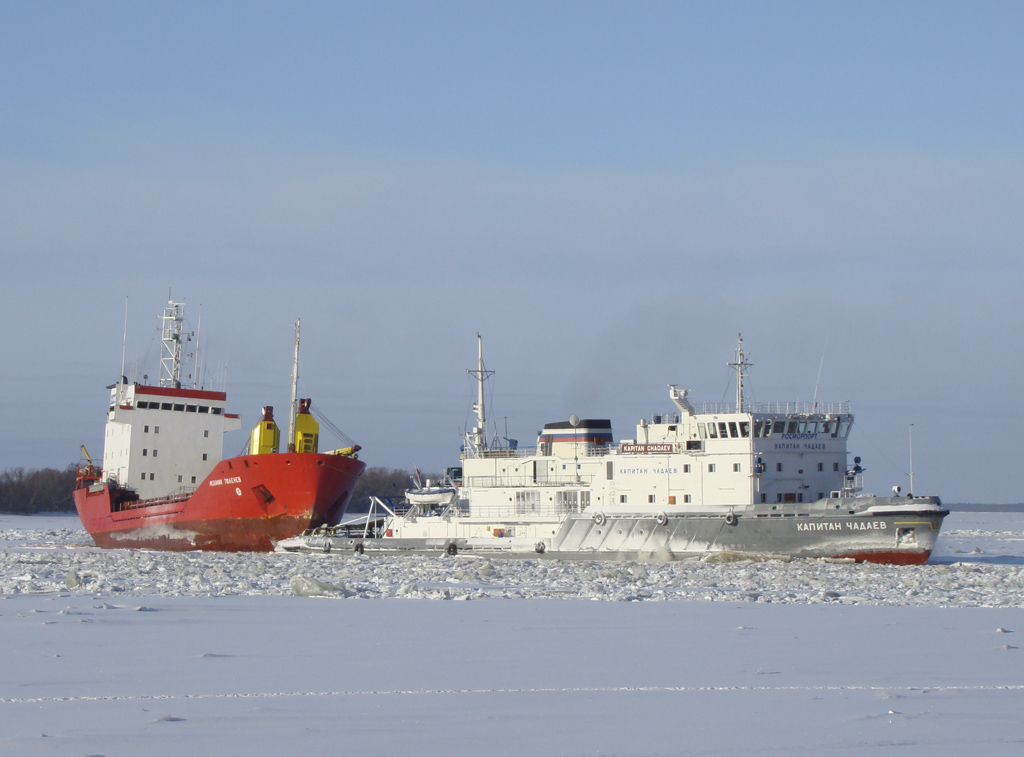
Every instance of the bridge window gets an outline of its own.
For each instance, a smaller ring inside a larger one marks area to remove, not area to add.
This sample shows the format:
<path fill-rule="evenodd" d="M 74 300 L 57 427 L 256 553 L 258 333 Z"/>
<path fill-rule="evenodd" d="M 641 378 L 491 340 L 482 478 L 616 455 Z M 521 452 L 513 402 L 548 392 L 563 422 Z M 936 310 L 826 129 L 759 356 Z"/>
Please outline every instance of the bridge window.
<path fill-rule="evenodd" d="M 740 435 L 743 438 L 748 438 L 750 435 L 750 423 L 746 421 L 742 421 L 739 423 Z"/>
<path fill-rule="evenodd" d="M 707 423 L 708 437 L 711 438 L 718 438 L 718 435 L 715 423 Z"/>
<path fill-rule="evenodd" d="M 728 433 L 727 424 L 724 422 L 718 422 L 719 432 L 719 438 L 728 438 L 729 434 Z"/>

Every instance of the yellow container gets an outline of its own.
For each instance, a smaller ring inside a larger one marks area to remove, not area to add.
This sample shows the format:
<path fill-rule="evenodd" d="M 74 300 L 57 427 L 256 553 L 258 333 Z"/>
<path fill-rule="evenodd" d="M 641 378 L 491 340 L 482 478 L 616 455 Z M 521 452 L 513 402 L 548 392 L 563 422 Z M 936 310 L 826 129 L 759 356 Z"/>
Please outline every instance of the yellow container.
<path fill-rule="evenodd" d="M 279 449 L 280 430 L 273 418 L 273 406 L 265 406 L 263 410 L 263 415 L 261 420 L 254 428 L 251 435 L 249 454 L 253 455 L 277 453 Z"/>
<path fill-rule="evenodd" d="M 318 452 L 319 424 L 311 414 L 309 410 L 311 399 L 299 399 L 295 423 L 295 452 Z"/>

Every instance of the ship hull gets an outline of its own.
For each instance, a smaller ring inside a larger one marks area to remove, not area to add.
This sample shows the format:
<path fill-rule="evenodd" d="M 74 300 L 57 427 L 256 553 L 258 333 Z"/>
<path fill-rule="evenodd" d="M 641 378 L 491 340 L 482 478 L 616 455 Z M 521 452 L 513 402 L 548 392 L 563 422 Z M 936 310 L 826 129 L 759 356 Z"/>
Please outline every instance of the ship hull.
<path fill-rule="evenodd" d="M 825 514 L 792 516 L 749 514 L 727 519 L 720 514 L 638 514 L 634 515 L 570 514 L 557 521 L 525 524 L 506 521 L 499 529 L 492 521 L 454 516 L 450 518 L 417 516 L 414 520 L 392 518 L 385 525 L 400 537 L 355 539 L 318 532 L 290 542 L 284 548 L 322 551 L 351 550 L 362 552 L 449 553 L 471 552 L 481 554 L 582 559 L 640 560 L 718 560 L 826 558 L 911 566 L 926 563 L 934 548 L 947 511 L 935 503 L 897 511 L 861 512 L 843 517 Z"/>
<path fill-rule="evenodd" d="M 272 551 L 276 542 L 300 534 L 307 529 L 337 522 L 342 517 L 365 464 L 353 457 L 312 453 L 285 453 L 244 456 L 221 461 L 190 496 L 141 501 L 126 500 L 118 489 L 107 484 L 81 481 L 73 496 L 80 519 L 98 547 L 106 548 L 148 548 L 166 550 Z"/>

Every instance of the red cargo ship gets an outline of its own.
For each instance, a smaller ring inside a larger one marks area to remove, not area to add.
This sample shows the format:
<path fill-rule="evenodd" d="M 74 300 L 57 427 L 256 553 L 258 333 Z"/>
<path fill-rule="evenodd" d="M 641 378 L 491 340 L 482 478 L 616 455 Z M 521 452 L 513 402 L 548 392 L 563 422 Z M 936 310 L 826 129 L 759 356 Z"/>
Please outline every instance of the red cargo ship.
<path fill-rule="evenodd" d="M 298 400 L 298 412 L 290 420 L 288 451 L 278 452 L 280 433 L 269 406 L 251 436 L 248 455 L 222 460 L 223 434 L 240 427 L 239 416 L 225 413 L 226 393 L 180 387 L 182 333 L 183 304 L 171 302 L 163 315 L 164 356 L 159 387 L 127 382 L 124 378 L 111 388 L 102 467 L 89 462 L 80 468 L 73 497 L 81 522 L 100 548 L 127 547 L 175 550 L 271 551 L 277 541 L 298 535 L 307 529 L 340 521 L 365 464 L 357 459 L 358 445 L 325 453 L 318 452 L 319 425 L 310 413 L 310 400 Z M 296 323 L 296 366 L 299 330 Z"/>

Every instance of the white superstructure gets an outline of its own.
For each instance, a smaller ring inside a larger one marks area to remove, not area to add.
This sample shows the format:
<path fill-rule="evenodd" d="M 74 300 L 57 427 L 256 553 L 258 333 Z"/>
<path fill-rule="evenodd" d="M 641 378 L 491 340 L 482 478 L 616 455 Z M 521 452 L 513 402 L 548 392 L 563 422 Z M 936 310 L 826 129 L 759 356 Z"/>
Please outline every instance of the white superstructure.
<path fill-rule="evenodd" d="M 240 428 L 240 417 L 226 412 L 226 393 L 181 387 L 182 340 L 188 338 L 183 333 L 184 307 L 182 303 L 169 302 L 162 319 L 162 354 L 159 387 L 129 382 L 124 378 L 112 388 L 104 439 L 103 465 L 104 479 L 136 491 L 142 500 L 188 493 L 204 480 L 222 458 L 224 433 Z"/>
<path fill-rule="evenodd" d="M 478 393 L 476 425 L 465 433 L 460 484 L 449 503 L 414 503 L 404 511 L 377 499 L 359 540 L 347 544 L 358 551 L 460 551 L 624 558 L 672 559 L 732 553 L 790 557 L 841 557 L 891 563 L 922 563 L 928 559 L 947 511 L 937 497 L 863 496 L 860 457 L 848 463 L 847 441 L 854 419 L 848 402 L 755 404 L 744 397 L 746 359 L 740 338 L 733 366 L 738 374 L 735 404 L 694 405 L 687 391 L 670 384 L 668 393 L 675 410 L 640 420 L 633 438 L 615 441 L 610 420 L 571 418 L 544 425 L 534 448 L 488 446 L 482 387 Z M 302 549 L 346 547 L 343 534 L 321 531 L 290 546 Z M 479 345 L 477 369 L 469 372 L 482 384 L 488 375 Z"/>

